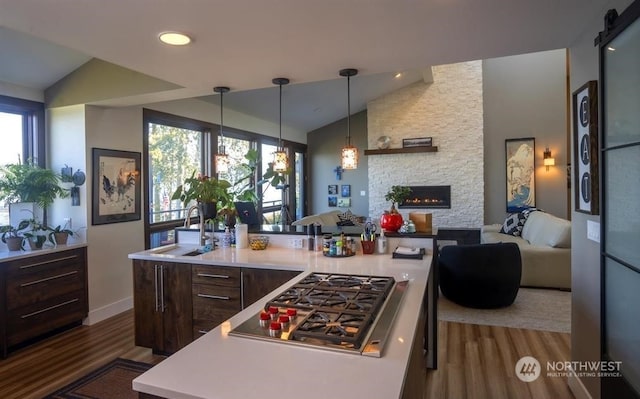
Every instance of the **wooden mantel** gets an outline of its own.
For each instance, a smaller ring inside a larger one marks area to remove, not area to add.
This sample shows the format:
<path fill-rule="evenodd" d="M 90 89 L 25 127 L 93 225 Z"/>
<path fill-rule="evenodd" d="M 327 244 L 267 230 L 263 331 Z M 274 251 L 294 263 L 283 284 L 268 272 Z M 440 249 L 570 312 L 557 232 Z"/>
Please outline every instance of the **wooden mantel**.
<path fill-rule="evenodd" d="M 410 147 L 400 148 L 378 149 L 368 149 L 364 151 L 364 155 L 377 155 L 390 154 L 413 153 L 438 152 L 438 146 L 424 146 L 422 147 Z"/>

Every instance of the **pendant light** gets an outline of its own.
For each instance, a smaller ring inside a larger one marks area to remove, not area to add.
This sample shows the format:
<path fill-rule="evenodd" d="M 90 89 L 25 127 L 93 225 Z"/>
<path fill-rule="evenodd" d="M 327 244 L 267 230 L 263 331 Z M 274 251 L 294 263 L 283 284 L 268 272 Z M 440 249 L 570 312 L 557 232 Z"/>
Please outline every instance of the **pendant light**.
<path fill-rule="evenodd" d="M 215 168 L 217 173 L 227 173 L 229 166 L 229 158 L 225 151 L 223 129 L 223 95 L 231 90 L 229 87 L 218 86 L 213 88 L 214 92 L 221 94 L 220 95 L 220 135 L 219 133 L 220 141 L 218 151 L 215 157 Z"/>
<path fill-rule="evenodd" d="M 287 154 L 282 144 L 282 86 L 288 84 L 290 81 L 286 78 L 274 78 L 272 81 L 273 84 L 279 85 L 279 102 L 280 106 L 279 117 L 279 141 L 277 151 L 274 152 L 274 171 L 279 173 L 284 172 L 288 169 L 288 159 Z"/>
<path fill-rule="evenodd" d="M 339 71 L 340 76 L 347 77 L 347 110 L 348 114 L 347 119 L 347 140 L 346 145 L 342 148 L 341 157 L 341 166 L 344 170 L 357 168 L 358 160 L 358 152 L 357 148 L 351 145 L 350 138 L 350 114 L 351 116 L 350 107 L 350 78 L 358 73 L 358 69 L 348 68 Z"/>

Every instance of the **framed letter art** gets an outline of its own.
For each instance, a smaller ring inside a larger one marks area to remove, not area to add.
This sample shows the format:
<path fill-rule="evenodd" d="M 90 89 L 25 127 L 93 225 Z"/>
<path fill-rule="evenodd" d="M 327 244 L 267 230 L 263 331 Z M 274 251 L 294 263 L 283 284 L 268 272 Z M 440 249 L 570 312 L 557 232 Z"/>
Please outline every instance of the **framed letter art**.
<path fill-rule="evenodd" d="M 535 138 L 523 138 L 521 139 L 509 139 L 505 140 L 506 161 L 506 207 L 508 213 L 515 213 L 531 207 L 535 207 Z"/>
<path fill-rule="evenodd" d="M 574 171 L 575 211 L 595 215 L 599 214 L 598 142 L 598 127 L 597 81 L 589 81 L 573 93 L 574 160 L 575 159 Z"/>

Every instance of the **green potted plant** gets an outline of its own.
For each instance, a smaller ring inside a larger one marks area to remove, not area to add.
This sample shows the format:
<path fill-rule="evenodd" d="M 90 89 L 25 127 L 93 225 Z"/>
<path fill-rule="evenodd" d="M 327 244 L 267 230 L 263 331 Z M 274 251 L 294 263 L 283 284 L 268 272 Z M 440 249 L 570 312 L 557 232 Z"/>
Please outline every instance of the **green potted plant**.
<path fill-rule="evenodd" d="M 28 226 L 28 221 L 23 221 L 16 227 L 9 225 L 0 226 L 1 238 L 2 242 L 6 244 L 9 251 L 17 251 L 23 249 L 23 245 L 24 237 L 21 231 Z"/>
<path fill-rule="evenodd" d="M 47 239 L 47 236 L 50 229 L 36 218 L 32 217 L 31 219 L 26 219 L 20 222 L 20 227 L 25 226 L 22 228 L 29 229 L 23 233 L 23 234 L 32 250 L 37 250 L 42 248 Z"/>
<path fill-rule="evenodd" d="M 245 162 L 241 163 L 235 167 L 235 173 L 236 177 L 233 181 L 228 191 L 229 196 L 218 203 L 218 217 L 221 218 L 225 225 L 229 227 L 234 227 L 238 213 L 235 207 L 235 202 L 250 202 L 257 203 L 258 199 L 253 181 L 258 162 L 258 151 L 250 148 L 244 156 Z"/>
<path fill-rule="evenodd" d="M 51 243 L 55 245 L 66 245 L 68 240 L 68 236 L 73 236 L 74 232 L 66 227 L 69 225 L 65 223 L 64 227 L 59 225 L 54 228 L 49 228 L 48 238 Z"/>
<path fill-rule="evenodd" d="M 49 169 L 43 168 L 32 161 L 28 161 L 24 163 L 7 164 L 0 167 L 0 201 L 5 201 L 6 203 L 25 202 L 32 202 L 45 209 L 53 203 L 56 198 L 65 198 L 69 196 L 69 191 L 60 186 L 60 176 Z"/>
<path fill-rule="evenodd" d="M 394 185 L 385 195 L 385 200 L 392 203 L 390 211 L 385 211 L 381 218 L 380 225 L 382 228 L 388 231 L 396 231 L 403 225 L 403 219 L 400 213 L 399 214 L 395 206 L 407 199 L 411 193 L 411 189 L 407 186 Z"/>
<path fill-rule="evenodd" d="M 198 174 L 194 172 L 189 178 L 185 179 L 184 183 L 178 187 L 171 197 L 172 200 L 180 199 L 186 206 L 194 201 L 202 205 L 205 210 L 205 218 L 209 219 L 216 217 L 216 211 L 217 203 L 230 200 L 228 190 L 231 185 L 228 181 Z"/>

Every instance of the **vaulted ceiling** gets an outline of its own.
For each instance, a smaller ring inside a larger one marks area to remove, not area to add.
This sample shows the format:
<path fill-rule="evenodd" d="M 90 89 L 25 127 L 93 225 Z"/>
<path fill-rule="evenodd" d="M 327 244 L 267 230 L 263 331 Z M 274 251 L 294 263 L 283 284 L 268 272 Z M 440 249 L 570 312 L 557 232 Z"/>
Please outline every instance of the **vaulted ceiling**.
<path fill-rule="evenodd" d="M 277 118 L 264 103 L 277 101 L 272 77 L 288 77 L 292 84 L 287 87 L 289 122 L 297 128 L 311 130 L 344 116 L 344 81 L 340 81 L 338 70 L 348 67 L 359 68 L 360 74 L 352 80 L 353 111 L 363 109 L 366 102 L 386 92 L 421 79 L 423 71 L 433 65 L 519 54 L 568 47 L 589 23 L 604 16 L 606 0 L 276 0 L 272 1 L 256 0 L 126 0 L 98 1 L 76 0 L 39 1 L 33 0 L 0 0 L 0 81 L 43 90 L 93 57 L 173 84 L 179 88 L 158 96 L 158 100 L 211 96 L 213 86 L 228 85 L 233 89 L 225 98 L 225 104 L 234 109 L 273 120 Z M 169 47 L 159 42 L 158 33 L 175 30 L 187 33 L 195 39 L 190 46 Z M 116 98 L 102 103 L 110 106 L 131 105 L 132 99 Z M 405 72 L 404 78 L 394 78 L 396 72 Z M 144 101 L 153 102 L 152 95 Z"/>

